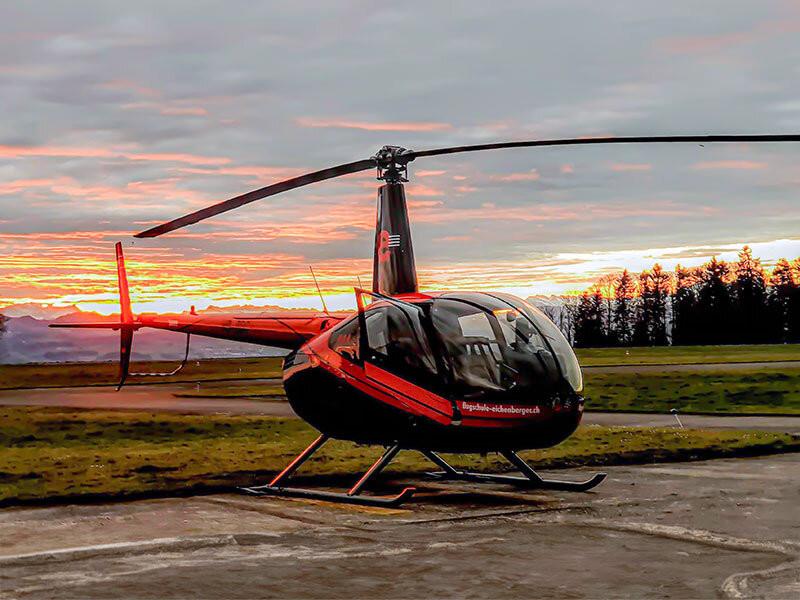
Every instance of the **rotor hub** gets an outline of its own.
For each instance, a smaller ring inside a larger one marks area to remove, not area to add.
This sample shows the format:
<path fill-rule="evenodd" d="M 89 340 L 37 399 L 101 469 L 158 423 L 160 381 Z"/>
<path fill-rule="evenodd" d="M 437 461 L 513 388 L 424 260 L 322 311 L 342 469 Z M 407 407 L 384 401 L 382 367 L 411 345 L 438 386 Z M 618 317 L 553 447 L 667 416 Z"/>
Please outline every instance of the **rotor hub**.
<path fill-rule="evenodd" d="M 398 146 L 391 146 L 387 145 L 382 147 L 372 158 L 376 165 L 377 169 L 377 179 L 390 183 L 399 183 L 408 181 L 408 171 L 407 164 L 415 157 L 406 155 L 411 154 L 411 150 Z"/>

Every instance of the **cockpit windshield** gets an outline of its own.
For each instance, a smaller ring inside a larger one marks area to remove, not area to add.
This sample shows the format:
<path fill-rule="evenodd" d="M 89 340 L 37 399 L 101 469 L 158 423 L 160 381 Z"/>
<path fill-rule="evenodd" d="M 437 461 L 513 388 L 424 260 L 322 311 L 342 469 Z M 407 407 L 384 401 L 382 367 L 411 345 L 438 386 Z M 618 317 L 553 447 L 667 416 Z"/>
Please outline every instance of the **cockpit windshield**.
<path fill-rule="evenodd" d="M 543 337 L 529 319 L 514 307 L 498 299 L 482 294 L 455 294 L 434 298 L 430 310 L 431 324 L 443 346 L 450 368 L 450 392 L 461 399 L 519 403 L 533 402 L 544 394 L 549 395 L 555 390 L 560 379 L 559 368 Z"/>
<path fill-rule="evenodd" d="M 542 311 L 531 304 L 511 294 L 497 293 L 490 294 L 504 301 L 518 310 L 534 323 L 538 330 L 546 339 L 549 346 L 555 354 L 564 377 L 576 392 L 583 392 L 583 381 L 580 365 L 570 344 L 562 332 Z"/>

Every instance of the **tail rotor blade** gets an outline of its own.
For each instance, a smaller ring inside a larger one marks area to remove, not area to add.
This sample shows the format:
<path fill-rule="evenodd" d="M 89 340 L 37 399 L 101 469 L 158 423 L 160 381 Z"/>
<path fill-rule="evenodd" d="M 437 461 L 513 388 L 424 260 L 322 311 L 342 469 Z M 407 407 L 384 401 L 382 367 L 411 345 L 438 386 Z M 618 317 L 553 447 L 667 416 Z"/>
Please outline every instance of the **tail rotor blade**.
<path fill-rule="evenodd" d="M 183 216 L 135 235 L 136 238 L 149 238 L 158 236 L 237 208 L 249 203 L 287 191 L 325 180 L 374 168 L 376 164 L 374 159 L 366 159 L 332 167 L 290 179 L 252 191 Z"/>
<path fill-rule="evenodd" d="M 134 330 L 132 326 L 123 326 L 120 331 L 120 352 L 119 375 L 119 382 L 117 388 L 117 392 L 122 388 L 129 373 L 132 346 L 132 342 Z"/>

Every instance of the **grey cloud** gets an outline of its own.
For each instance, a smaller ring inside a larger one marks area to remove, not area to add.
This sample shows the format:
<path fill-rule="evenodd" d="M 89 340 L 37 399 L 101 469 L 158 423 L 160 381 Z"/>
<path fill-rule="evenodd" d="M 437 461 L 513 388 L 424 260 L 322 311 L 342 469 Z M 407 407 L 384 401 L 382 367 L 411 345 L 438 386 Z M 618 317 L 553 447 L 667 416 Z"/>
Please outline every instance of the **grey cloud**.
<path fill-rule="evenodd" d="M 800 124 L 798 65 L 800 46 L 790 28 L 800 17 L 785 3 L 542 2 L 376 3 L 280 2 L 200 2 L 139 3 L 95 2 L 49 4 L 46 11 L 29 2 L 0 7 L 0 111 L 0 144 L 128 147 L 147 153 L 175 152 L 230 157 L 232 165 L 264 165 L 316 168 L 368 155 L 386 142 L 420 148 L 506 138 L 649 133 L 792 131 Z M 584 205 L 711 206 L 714 214 L 604 217 L 594 221 L 418 223 L 414 232 L 421 260 L 523 257 L 560 251 L 712 243 L 796 235 L 796 219 L 782 217 L 793 207 L 798 147 L 704 148 L 567 148 L 485 154 L 420 161 L 411 170 L 444 169 L 443 179 L 416 178 L 416 183 L 441 186 L 446 195 L 435 198 L 454 211 L 495 203 L 499 208 Z M 249 177 L 180 174 L 175 163 L 55 158 L 0 159 L 0 181 L 69 176 L 82 186 L 117 186 L 181 176 L 180 187 L 215 201 L 255 186 Z M 56 227 L 96 228 L 95 219 L 109 220 L 112 228 L 133 229 L 132 221 L 166 219 L 197 207 L 191 203 L 154 198 L 137 204 L 84 202 L 50 193 L 47 213 L 23 203 L 21 194 L 0 196 L 0 231 L 44 231 Z M 283 240 L 262 243 L 190 240 L 200 249 L 231 252 L 302 252 L 310 258 L 363 257 L 371 250 L 371 234 L 342 224 L 357 239 L 307 247 Z M 292 216 L 271 207 L 323 210 L 325 203 L 308 198 L 362 192 L 366 200 L 353 208 L 369 207 L 374 189 L 317 186 L 231 217 L 235 220 L 289 220 Z M 299 126 L 298 117 L 374 122 L 443 122 L 453 126 L 445 131 L 369 131 Z M 765 161 L 769 168 L 756 171 L 693 171 L 694 162 L 716 160 Z M 534 169 L 541 173 L 538 182 L 501 182 L 491 177 Z M 482 244 L 434 241 L 466 232 L 479 232 Z M 613 163 L 650 163 L 649 172 L 613 172 Z M 207 115 L 163 114 L 162 107 L 201 107 Z M 475 192 L 459 193 L 453 175 L 462 175 Z M 164 238 L 159 245 L 179 249 L 190 242 Z M 211 221 L 195 231 L 215 231 Z M 574 173 L 562 174 L 563 164 L 573 165 Z"/>

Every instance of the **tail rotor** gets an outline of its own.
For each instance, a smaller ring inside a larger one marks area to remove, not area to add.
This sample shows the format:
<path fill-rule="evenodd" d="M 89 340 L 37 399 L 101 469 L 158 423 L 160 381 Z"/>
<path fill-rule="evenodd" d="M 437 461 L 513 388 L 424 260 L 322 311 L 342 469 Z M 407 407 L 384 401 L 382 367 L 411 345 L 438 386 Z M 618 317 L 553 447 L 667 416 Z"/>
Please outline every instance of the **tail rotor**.
<path fill-rule="evenodd" d="M 146 325 L 134 317 L 132 310 L 128 283 L 122 246 L 122 242 L 117 242 L 115 247 L 120 307 L 120 320 L 115 322 L 60 323 L 49 324 L 50 327 L 61 328 L 108 329 L 120 331 L 120 351 L 118 391 L 122 388 L 129 375 L 138 376 L 169 376 L 177 373 L 188 363 L 190 334 L 186 333 L 186 344 L 184 358 L 180 365 L 172 371 L 163 373 L 130 373 L 130 367 L 133 336 L 135 331 Z"/>

